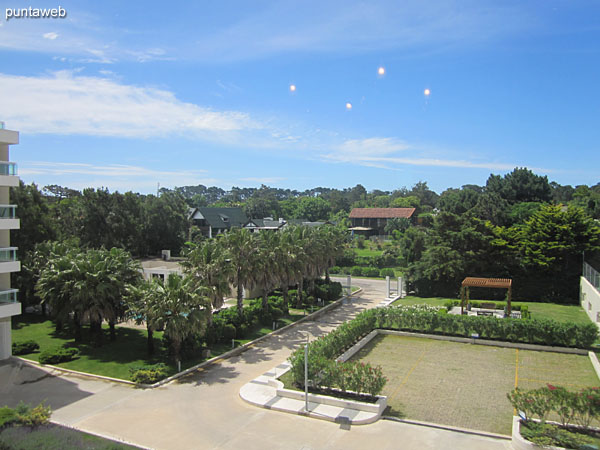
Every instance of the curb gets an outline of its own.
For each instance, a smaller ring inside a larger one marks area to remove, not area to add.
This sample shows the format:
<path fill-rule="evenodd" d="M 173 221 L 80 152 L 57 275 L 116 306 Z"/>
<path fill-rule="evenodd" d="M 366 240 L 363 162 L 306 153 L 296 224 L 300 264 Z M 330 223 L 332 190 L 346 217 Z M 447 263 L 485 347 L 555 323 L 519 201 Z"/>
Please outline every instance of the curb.
<path fill-rule="evenodd" d="M 20 361 L 41 367 L 80 376 L 130 385 L 145 389 L 153 389 L 164 385 L 179 378 L 183 377 L 196 370 L 210 365 L 223 359 L 227 359 L 242 353 L 261 341 L 291 328 L 294 326 L 319 316 L 341 305 L 345 299 L 353 296 L 364 291 L 360 287 L 358 290 L 333 302 L 326 306 L 294 322 L 231 350 L 177 373 L 154 384 L 144 384 L 116 378 L 82 372 L 55 366 L 42 364 L 36 361 L 30 360 L 17 356 L 11 356 Z"/>
<path fill-rule="evenodd" d="M 382 420 L 383 419 L 406 424 L 422 426 L 444 430 L 465 434 L 476 435 L 490 438 L 508 440 L 509 442 L 512 438 L 511 436 L 476 430 L 465 428 L 456 427 L 421 421 L 412 420 L 406 419 L 400 419 L 395 417 L 387 416 L 382 416 Z"/>
<path fill-rule="evenodd" d="M 50 420 L 50 423 L 72 430 L 85 433 L 91 435 L 112 441 L 112 442 L 124 444 L 137 448 L 145 450 L 153 450 L 153 448 L 140 445 L 129 441 L 99 433 L 77 428 L 71 425 L 65 424 L 58 421 Z"/>
<path fill-rule="evenodd" d="M 103 380 L 136 386 L 141 386 L 131 381 L 105 376 L 76 371 L 71 369 L 68 369 L 52 365 L 48 365 L 40 363 L 37 361 L 30 360 L 17 356 L 12 355 L 12 357 L 24 363 L 29 364 L 43 368 L 46 368 L 75 375 Z"/>

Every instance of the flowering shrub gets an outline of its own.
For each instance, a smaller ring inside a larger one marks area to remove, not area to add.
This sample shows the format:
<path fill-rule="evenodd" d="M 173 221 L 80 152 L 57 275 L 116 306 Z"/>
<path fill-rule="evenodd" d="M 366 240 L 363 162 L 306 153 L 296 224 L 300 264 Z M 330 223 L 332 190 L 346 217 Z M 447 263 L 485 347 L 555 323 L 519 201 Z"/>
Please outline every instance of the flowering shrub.
<path fill-rule="evenodd" d="M 558 415 L 562 426 L 567 426 L 573 419 L 577 425 L 588 428 L 592 420 L 600 418 L 600 390 L 596 387 L 587 387 L 575 393 L 562 387 L 549 384 L 547 386 L 532 390 L 524 391 L 517 388 L 507 395 L 509 400 L 515 409 L 524 413 L 527 419 L 536 418 L 544 425 L 549 413 L 553 412 Z"/>

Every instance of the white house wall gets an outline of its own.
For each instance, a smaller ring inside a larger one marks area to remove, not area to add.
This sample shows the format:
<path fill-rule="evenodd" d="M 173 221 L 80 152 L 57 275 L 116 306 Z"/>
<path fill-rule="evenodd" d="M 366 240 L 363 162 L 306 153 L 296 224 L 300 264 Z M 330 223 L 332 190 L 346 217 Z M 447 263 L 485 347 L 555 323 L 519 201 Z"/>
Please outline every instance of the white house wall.
<path fill-rule="evenodd" d="M 580 300 L 582 308 L 584 309 L 592 321 L 600 327 L 600 292 L 584 277 L 580 277 Z"/>

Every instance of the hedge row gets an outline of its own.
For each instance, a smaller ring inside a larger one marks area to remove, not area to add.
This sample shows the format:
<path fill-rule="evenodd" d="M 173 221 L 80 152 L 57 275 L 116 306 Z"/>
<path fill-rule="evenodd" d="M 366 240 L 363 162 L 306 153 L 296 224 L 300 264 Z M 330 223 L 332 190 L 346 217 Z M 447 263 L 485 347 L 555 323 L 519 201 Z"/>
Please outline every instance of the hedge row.
<path fill-rule="evenodd" d="M 166 364 L 160 363 L 150 366 L 138 367 L 134 368 L 130 368 L 130 378 L 133 382 L 147 384 L 152 384 L 157 382 L 167 377 L 168 373 Z"/>
<path fill-rule="evenodd" d="M 39 362 L 42 364 L 55 364 L 63 362 L 67 362 L 79 357 L 79 350 L 75 348 L 67 348 L 62 347 L 58 348 L 54 348 L 42 351 L 39 355 Z"/>
<path fill-rule="evenodd" d="M 284 302 L 282 295 L 273 295 L 268 298 L 268 311 L 263 311 L 261 299 L 255 299 L 244 307 L 242 317 L 238 313 L 237 308 L 233 307 L 222 310 L 214 314 L 212 322 L 208 328 L 205 337 L 206 343 L 210 346 L 217 342 L 228 342 L 236 338 L 245 338 L 255 328 L 261 324 L 270 327 L 273 322 L 290 313 Z M 303 302 L 304 307 L 316 305 L 316 298 L 322 299 L 324 303 L 336 300 L 341 296 L 342 288 L 341 284 L 337 282 L 326 283 L 319 279 L 315 285 L 315 296 L 310 296 L 304 291 Z M 289 290 L 289 304 L 296 305 L 297 290 Z"/>
<path fill-rule="evenodd" d="M 472 307 L 479 308 L 495 309 L 504 310 L 507 308 L 507 302 L 483 301 L 474 300 L 470 300 L 469 303 Z M 516 303 L 511 303 L 511 311 L 520 311 L 523 319 L 527 319 L 531 317 L 531 314 L 528 309 L 528 305 L 523 305 Z M 448 300 L 444 305 L 449 312 L 453 307 L 461 305 L 461 300 Z"/>
<path fill-rule="evenodd" d="M 332 387 L 322 374 L 330 370 L 331 361 L 340 355 L 365 335 L 375 329 L 388 329 L 466 337 L 476 333 L 482 338 L 505 341 L 568 347 L 590 348 L 599 333 L 594 323 L 580 324 L 559 322 L 547 319 L 542 320 L 500 319 L 492 317 L 440 314 L 438 308 L 425 305 L 416 305 L 373 309 L 362 312 L 354 320 L 344 323 L 327 335 L 312 342 L 309 347 L 308 377 L 316 384 L 322 383 L 323 387 Z M 301 386 L 304 382 L 304 349 L 300 348 L 290 356 L 294 381 Z M 343 363 L 336 365 L 342 369 Z"/>
<path fill-rule="evenodd" d="M 469 337 L 476 332 L 481 338 L 504 341 L 556 346 L 565 347 L 590 348 L 597 337 L 598 331 L 596 325 L 590 322 L 585 324 L 566 322 L 560 322 L 549 319 L 535 319 L 527 320 L 507 318 L 503 319 L 498 319 L 494 317 L 439 314 L 432 311 L 424 311 L 416 308 L 400 307 L 393 308 L 381 308 L 375 311 L 377 328 L 422 332 L 455 336 Z"/>
<path fill-rule="evenodd" d="M 33 340 L 29 340 L 25 341 L 17 341 L 12 343 L 12 355 L 24 355 L 32 353 L 36 351 L 40 348 L 38 343 Z"/>

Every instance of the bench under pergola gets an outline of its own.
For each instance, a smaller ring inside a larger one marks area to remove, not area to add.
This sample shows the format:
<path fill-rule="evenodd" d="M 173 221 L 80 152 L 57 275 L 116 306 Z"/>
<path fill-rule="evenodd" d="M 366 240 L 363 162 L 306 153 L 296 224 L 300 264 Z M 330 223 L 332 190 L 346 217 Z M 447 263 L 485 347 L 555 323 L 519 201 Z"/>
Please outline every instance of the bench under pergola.
<path fill-rule="evenodd" d="M 493 288 L 508 289 L 507 304 L 507 313 L 509 317 L 511 313 L 512 283 L 512 279 L 490 278 L 467 277 L 462 281 L 461 288 L 461 314 L 464 314 L 465 300 L 467 305 L 469 304 L 470 296 L 470 287 Z"/>

